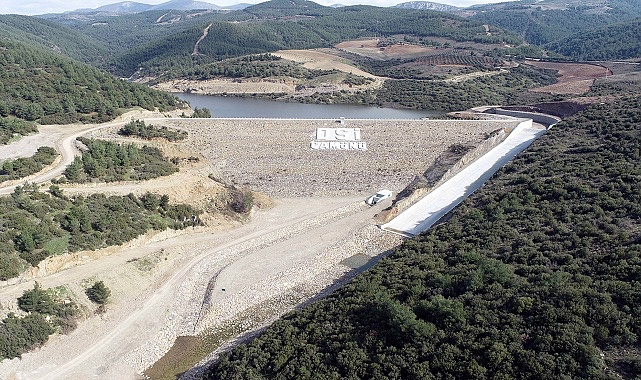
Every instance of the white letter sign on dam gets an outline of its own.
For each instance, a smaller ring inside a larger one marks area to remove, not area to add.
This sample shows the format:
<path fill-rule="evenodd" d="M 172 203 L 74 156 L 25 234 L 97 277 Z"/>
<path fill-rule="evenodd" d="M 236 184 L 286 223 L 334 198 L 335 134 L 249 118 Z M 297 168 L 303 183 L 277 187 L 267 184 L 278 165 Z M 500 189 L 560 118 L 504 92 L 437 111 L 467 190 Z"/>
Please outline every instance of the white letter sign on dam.
<path fill-rule="evenodd" d="M 361 133 L 360 128 L 317 128 L 316 131 L 315 140 L 311 142 L 311 148 L 317 150 L 358 150 L 363 151 L 367 150 L 366 142 L 361 141 Z"/>

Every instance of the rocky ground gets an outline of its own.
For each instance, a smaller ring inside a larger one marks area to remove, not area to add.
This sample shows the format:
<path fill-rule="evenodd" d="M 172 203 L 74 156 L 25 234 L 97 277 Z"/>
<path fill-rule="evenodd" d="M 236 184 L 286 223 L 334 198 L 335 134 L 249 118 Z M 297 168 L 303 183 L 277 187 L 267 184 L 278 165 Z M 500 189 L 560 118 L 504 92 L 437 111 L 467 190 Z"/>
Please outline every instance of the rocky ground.
<path fill-rule="evenodd" d="M 365 195 L 383 188 L 399 191 L 418 174 L 422 174 L 435 158 L 453 144 L 476 145 L 497 129 L 514 126 L 514 122 L 480 121 L 393 120 L 346 120 L 342 125 L 333 120 L 220 119 L 184 120 L 174 119 L 153 121 L 158 124 L 188 130 L 190 138 L 179 145 L 183 151 L 197 152 L 208 165 L 207 169 L 214 178 L 262 192 L 272 197 L 305 197 L 314 196 Z M 361 128 L 361 138 L 367 145 L 367 151 L 312 150 L 309 145 L 314 141 L 316 128 Z"/>

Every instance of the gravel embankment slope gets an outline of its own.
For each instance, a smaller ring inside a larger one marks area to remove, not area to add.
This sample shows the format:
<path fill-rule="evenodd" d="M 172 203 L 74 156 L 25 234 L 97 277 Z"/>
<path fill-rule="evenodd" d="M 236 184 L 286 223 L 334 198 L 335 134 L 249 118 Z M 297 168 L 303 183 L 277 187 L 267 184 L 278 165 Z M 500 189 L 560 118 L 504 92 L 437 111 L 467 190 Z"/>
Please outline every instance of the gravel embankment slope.
<path fill-rule="evenodd" d="M 211 165 L 212 174 L 220 179 L 263 192 L 272 197 L 295 197 L 353 195 L 365 195 L 383 188 L 400 191 L 416 174 L 422 174 L 440 154 L 453 144 L 466 144 L 477 145 L 491 132 L 500 128 L 511 128 L 517 125 L 514 121 L 372 120 L 346 120 L 343 125 L 331 120 L 218 119 L 175 120 L 158 121 L 163 125 L 187 129 L 190 136 L 183 149 L 200 153 Z M 367 143 L 367 151 L 331 151 L 310 149 L 316 128 L 339 128 L 361 128 L 361 140 Z"/>

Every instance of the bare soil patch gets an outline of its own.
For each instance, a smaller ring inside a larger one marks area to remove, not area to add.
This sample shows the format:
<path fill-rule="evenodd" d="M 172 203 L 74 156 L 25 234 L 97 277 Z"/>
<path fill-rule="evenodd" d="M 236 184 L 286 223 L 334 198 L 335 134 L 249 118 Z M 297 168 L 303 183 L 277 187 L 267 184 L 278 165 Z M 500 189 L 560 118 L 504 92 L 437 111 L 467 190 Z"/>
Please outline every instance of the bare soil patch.
<path fill-rule="evenodd" d="M 559 74 L 558 83 L 551 85 L 529 90 L 535 92 L 558 94 L 570 94 L 579 95 L 588 92 L 595 80 L 612 74 L 609 69 L 598 65 L 573 63 L 546 62 L 540 61 L 530 61 L 528 64 L 539 68 L 557 70 Z"/>
<path fill-rule="evenodd" d="M 324 51 L 314 50 L 282 50 L 274 53 L 273 54 L 282 58 L 296 62 L 303 63 L 303 66 L 310 69 L 333 70 L 337 70 L 352 74 L 374 79 L 378 78 L 378 77 L 359 69 L 348 61 L 336 55 L 328 53 Z"/>
<path fill-rule="evenodd" d="M 386 46 L 379 47 L 378 44 L 380 40 L 378 39 L 366 39 L 362 40 L 356 40 L 343 42 L 335 45 L 336 49 L 375 59 L 379 59 L 383 60 L 409 58 L 433 54 L 439 49 L 429 47 L 403 43 L 398 43 Z"/>
<path fill-rule="evenodd" d="M 291 80 L 286 79 L 276 80 L 243 80 L 221 79 L 197 80 L 177 79 L 155 85 L 154 88 L 162 91 L 171 92 L 184 92 L 206 94 L 234 94 L 253 93 L 257 94 L 280 93 L 295 93 L 295 83 Z"/>

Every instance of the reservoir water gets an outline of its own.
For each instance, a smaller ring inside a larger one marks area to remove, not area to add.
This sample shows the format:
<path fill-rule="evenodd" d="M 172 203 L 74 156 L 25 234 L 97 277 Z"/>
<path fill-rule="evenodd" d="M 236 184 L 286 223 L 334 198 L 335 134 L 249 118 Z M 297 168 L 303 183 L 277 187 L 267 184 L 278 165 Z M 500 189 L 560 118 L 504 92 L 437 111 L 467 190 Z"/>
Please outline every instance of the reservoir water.
<path fill-rule="evenodd" d="M 293 118 L 316 119 L 333 119 L 343 117 L 353 119 L 410 119 L 433 118 L 443 114 L 441 111 L 423 110 L 399 109 L 359 105 L 337 104 L 328 105 L 324 104 L 306 104 L 262 99 L 238 97 L 228 97 L 181 93 L 174 93 L 179 98 L 189 102 L 192 107 L 207 108 L 211 111 L 212 117 L 225 118 Z"/>

